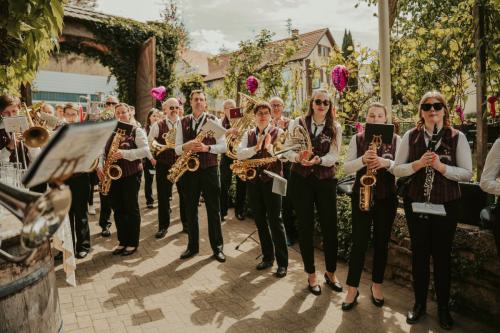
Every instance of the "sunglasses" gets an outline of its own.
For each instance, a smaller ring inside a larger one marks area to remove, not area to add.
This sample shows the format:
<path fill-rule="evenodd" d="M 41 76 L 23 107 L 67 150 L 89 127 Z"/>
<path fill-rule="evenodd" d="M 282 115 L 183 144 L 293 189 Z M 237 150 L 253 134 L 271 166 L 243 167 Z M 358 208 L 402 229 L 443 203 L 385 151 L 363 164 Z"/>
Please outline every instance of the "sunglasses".
<path fill-rule="evenodd" d="M 112 105 L 116 105 L 119 103 L 113 102 L 106 102 L 105 105 L 108 106 Z"/>
<path fill-rule="evenodd" d="M 421 109 L 426 112 L 431 110 L 432 108 L 436 111 L 439 111 L 443 109 L 444 108 L 444 104 L 442 103 L 432 103 L 434 104 L 429 103 L 425 103 L 421 105 Z"/>
<path fill-rule="evenodd" d="M 319 106 L 323 104 L 324 106 L 328 106 L 330 105 L 330 101 L 328 100 L 315 99 L 314 102 L 315 105 Z"/>
<path fill-rule="evenodd" d="M 181 107 L 177 106 L 170 106 L 169 109 L 172 110 L 178 109 Z"/>

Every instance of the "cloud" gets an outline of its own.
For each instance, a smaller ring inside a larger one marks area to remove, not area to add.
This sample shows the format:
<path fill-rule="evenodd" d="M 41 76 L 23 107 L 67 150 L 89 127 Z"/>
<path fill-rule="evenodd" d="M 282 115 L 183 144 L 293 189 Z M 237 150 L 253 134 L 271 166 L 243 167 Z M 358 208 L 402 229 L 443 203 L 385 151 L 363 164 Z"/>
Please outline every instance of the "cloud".
<path fill-rule="evenodd" d="M 238 48 L 238 41 L 229 40 L 226 34 L 225 34 L 220 30 L 214 30 L 200 29 L 190 33 L 191 44 L 192 48 L 196 50 L 208 52 L 212 54 L 216 54 L 220 52 L 221 48 L 224 48 L 230 50 L 234 50 Z"/>

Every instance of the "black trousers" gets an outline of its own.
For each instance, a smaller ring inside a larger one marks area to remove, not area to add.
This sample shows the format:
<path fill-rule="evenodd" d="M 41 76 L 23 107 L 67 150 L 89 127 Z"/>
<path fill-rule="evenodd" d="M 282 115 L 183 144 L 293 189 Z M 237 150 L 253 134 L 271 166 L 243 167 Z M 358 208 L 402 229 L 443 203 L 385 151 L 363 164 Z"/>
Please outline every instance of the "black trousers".
<path fill-rule="evenodd" d="M 221 216 L 226 216 L 229 208 L 230 199 L 229 191 L 232 181 L 233 174 L 229 166 L 233 163 L 233 160 L 225 155 L 221 156 L 220 171 L 220 181 L 221 185 L 220 206 Z M 245 209 L 246 191 L 246 182 L 242 181 L 239 177 L 236 177 L 236 187 L 235 210 L 236 214 L 244 214 Z"/>
<path fill-rule="evenodd" d="M 497 248 L 497 252 L 499 259 L 500 257 L 500 203 L 497 203 L 496 207 L 494 211 L 495 221 L 492 228 L 492 232 L 493 232 Z"/>
<path fill-rule="evenodd" d="M 145 184 L 144 188 L 146 201 L 147 204 L 153 204 L 154 202 L 152 189 L 152 185 L 154 177 L 153 173 L 152 175 L 150 171 L 151 170 L 155 170 L 155 169 L 149 160 L 149 159 L 145 158 L 144 160 L 143 158 L 143 164 L 144 168 L 143 171 L 145 180 Z"/>
<path fill-rule="evenodd" d="M 159 229 L 168 229 L 170 222 L 170 198 L 172 194 L 172 184 L 167 178 L 168 173 L 169 169 L 166 165 L 160 163 L 156 163 L 156 183 L 157 187 L 158 209 L 158 223 Z"/>
<path fill-rule="evenodd" d="M 138 201 L 138 194 L 140 186 L 140 181 L 142 176 L 141 171 L 133 175 L 115 180 L 113 180 L 109 194 L 111 203 L 114 213 L 114 217 L 116 225 L 119 244 L 121 246 L 137 247 L 139 242 L 141 218 Z"/>
<path fill-rule="evenodd" d="M 382 199 L 375 199 L 374 203 L 369 212 L 361 211 L 359 207 L 359 191 L 355 191 L 352 197 L 352 244 L 347 281 L 348 286 L 358 287 L 364 265 L 365 255 L 367 249 L 373 222 L 373 244 L 374 248 L 373 253 L 372 282 L 377 283 L 382 283 L 387 262 L 388 250 L 388 245 L 397 207 L 397 199 L 396 195 L 391 195 L 390 197 Z"/>
<path fill-rule="evenodd" d="M 278 266 L 283 267 L 288 267 L 288 253 L 284 226 L 280 218 L 281 202 L 281 196 L 272 192 L 272 181 L 263 182 L 259 180 L 248 183 L 248 194 L 259 236 L 261 248 L 263 256 L 263 261 L 269 262 L 273 262 L 276 256 Z"/>
<path fill-rule="evenodd" d="M 187 231 L 188 229 L 187 223 L 186 202 L 186 192 L 185 187 L 186 189 L 185 182 L 185 178 L 186 177 L 182 176 L 181 177 L 176 184 L 176 186 L 179 198 L 179 205 L 180 217 L 183 228 L 183 230 Z"/>
<path fill-rule="evenodd" d="M 297 227 L 296 229 L 292 200 L 290 192 L 288 192 L 282 199 L 282 217 L 286 233 L 287 239 L 293 242 L 298 239 Z M 283 165 L 283 171 L 285 179 L 290 180 L 291 168 L 291 163 L 286 161 Z"/>
<path fill-rule="evenodd" d="M 451 278 L 451 250 L 457 223 L 457 217 L 460 200 L 456 200 L 445 204 L 445 209 L 448 216 L 424 215 L 413 213 L 411 206 L 412 200 L 405 197 L 404 202 L 405 214 L 410 234 L 412 251 L 412 271 L 415 301 L 417 303 L 426 304 L 429 285 L 430 273 L 430 258 L 432 255 L 433 260 L 434 282 L 438 305 L 442 307 L 448 306 L 450 294 Z"/>
<path fill-rule="evenodd" d="M 298 219 L 299 235 L 299 243 L 305 271 L 310 274 L 315 273 L 313 237 L 315 220 L 315 207 L 317 212 L 321 229 L 323 243 L 323 247 L 327 272 L 336 272 L 338 247 L 337 228 L 336 184 L 337 180 L 332 178 L 320 180 L 313 175 L 305 178 L 293 172 L 290 177 L 290 192 Z"/>
<path fill-rule="evenodd" d="M 85 173 L 68 179 L 65 183 L 69 186 L 72 196 L 71 208 L 69 212 L 69 217 L 72 234 L 73 246 L 75 252 L 85 251 L 89 251 L 91 247 L 90 238 L 90 233 L 88 219 L 88 209 L 87 204 L 90 185 L 89 173 Z"/>
<path fill-rule="evenodd" d="M 183 176 L 186 208 L 186 212 L 189 242 L 188 243 L 188 248 L 194 251 L 199 251 L 199 236 L 198 213 L 198 205 L 201 192 L 204 196 L 208 220 L 208 225 L 209 237 L 212 250 L 215 253 L 223 250 L 223 242 L 220 219 L 220 189 L 218 173 L 218 168 L 215 166 L 204 169 L 199 169 L 194 172 L 186 172 Z"/>
<path fill-rule="evenodd" d="M 110 194 L 106 195 L 101 195 L 103 194 L 99 193 L 100 199 L 100 209 L 99 222 L 99 226 L 103 229 L 111 226 L 111 219 L 112 207 L 111 203 Z"/>
<path fill-rule="evenodd" d="M 88 205 L 93 205 L 94 199 L 94 188 L 99 182 L 99 181 L 96 171 L 89 173 L 90 185 L 88 201 Z"/>

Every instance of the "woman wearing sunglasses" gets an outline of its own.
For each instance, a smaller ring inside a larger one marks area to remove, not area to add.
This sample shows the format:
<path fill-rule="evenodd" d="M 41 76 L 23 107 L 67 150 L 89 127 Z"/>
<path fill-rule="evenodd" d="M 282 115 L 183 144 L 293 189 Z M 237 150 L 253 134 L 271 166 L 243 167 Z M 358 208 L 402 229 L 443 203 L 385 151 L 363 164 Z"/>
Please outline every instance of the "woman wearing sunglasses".
<path fill-rule="evenodd" d="M 337 234 L 336 191 L 335 164 L 339 156 L 342 134 L 340 125 L 336 122 L 331 100 L 326 90 L 316 90 L 312 95 L 307 114 L 292 121 L 289 127 L 290 134 L 298 124 L 306 129 L 312 142 L 312 151 L 303 151 L 299 153 L 287 152 L 287 158 L 292 163 L 289 189 L 298 219 L 300 248 L 305 271 L 308 275 L 308 290 L 315 295 L 321 295 L 321 288 L 317 280 L 314 258 L 313 236 L 315 217 L 315 206 L 317 212 L 321 229 L 326 266 L 326 271 L 324 275 L 327 285 L 336 292 L 342 292 L 342 286 L 335 275 L 337 260 L 338 243 Z"/>
<path fill-rule="evenodd" d="M 144 171 L 145 184 L 144 189 L 146 201 L 147 208 L 154 209 L 154 200 L 153 196 L 152 185 L 154 177 L 154 173 L 151 172 L 156 169 L 155 168 L 152 163 L 149 159 L 145 158 L 143 161 L 144 167 Z M 148 113 L 146 120 L 146 124 L 144 128 L 146 135 L 149 135 L 151 128 L 160 118 L 160 112 L 157 108 L 152 108 Z"/>
<path fill-rule="evenodd" d="M 353 243 L 349 263 L 349 268 L 347 280 L 348 290 L 345 300 L 342 306 L 342 310 L 347 311 L 352 309 L 357 303 L 357 299 L 359 295 L 358 288 L 365 259 L 365 253 L 368 246 L 369 239 L 372 238 L 374 247 L 373 256 L 372 283 L 371 290 L 373 304 L 378 307 L 382 307 L 384 303 L 382 291 L 382 284 L 387 261 L 388 247 L 392 226 L 396 214 L 397 202 L 395 178 L 392 172 L 396 150 L 402 140 L 397 134 L 393 134 L 392 144 L 383 144 L 375 151 L 368 149 L 371 138 L 365 139 L 365 133 L 360 133 L 351 138 L 344 167 L 346 174 L 357 173 L 352 194 L 352 235 Z M 376 188 L 373 188 L 373 204 L 368 212 L 360 210 L 360 178 L 366 174 L 367 167 L 371 170 L 376 170 Z M 366 123 L 375 124 L 387 124 L 387 110 L 384 104 L 374 103 L 367 108 Z M 373 236 L 370 237 L 373 225 Z"/>
<path fill-rule="evenodd" d="M 411 239 L 412 253 L 412 271 L 415 302 L 412 310 L 408 312 L 407 323 L 414 324 L 426 313 L 427 292 L 429 287 L 430 271 L 430 257 L 433 257 L 434 284 L 438 305 L 438 314 L 440 325 L 443 329 L 451 329 L 453 324 L 448 305 L 449 301 L 451 277 L 451 249 L 455 231 L 459 205 L 460 194 L 459 181 L 469 181 L 472 175 L 472 163 L 469 145 L 464 134 L 451 127 L 449 113 L 444 96 L 435 90 L 424 94 L 419 103 L 419 119 L 416 127 L 410 130 L 404 135 L 396 156 L 394 174 L 399 177 L 408 176 L 412 177 L 404 197 L 404 208 Z M 413 212 L 412 202 L 425 203 L 424 188 L 430 189 L 429 184 L 433 184 L 430 193 L 430 203 L 444 206 L 446 216 Z M 434 173 L 433 179 L 426 175 Z"/>

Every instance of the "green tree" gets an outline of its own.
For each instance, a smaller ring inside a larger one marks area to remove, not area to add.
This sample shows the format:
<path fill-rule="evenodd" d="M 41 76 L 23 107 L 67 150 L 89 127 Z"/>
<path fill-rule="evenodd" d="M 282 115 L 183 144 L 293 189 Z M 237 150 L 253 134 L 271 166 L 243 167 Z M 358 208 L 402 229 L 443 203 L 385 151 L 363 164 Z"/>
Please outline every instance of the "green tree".
<path fill-rule="evenodd" d="M 29 1 L 7 0 L 0 0 L 0 93 L 5 92 L 17 94 L 21 85 L 32 81 L 40 65 L 46 61 L 51 50 L 57 45 L 57 41 L 62 29 L 63 21 L 63 0 L 33 0 Z"/>
<path fill-rule="evenodd" d="M 342 43 L 342 54 L 344 58 L 344 59 L 348 59 L 352 54 L 354 51 L 354 44 L 352 36 L 351 31 L 349 31 L 345 30 Z M 356 91 L 358 88 L 358 81 L 357 77 L 350 76 L 348 80 L 348 86 L 350 90 Z"/>
<path fill-rule="evenodd" d="M 190 103 L 190 95 L 193 90 L 205 89 L 205 85 L 202 76 L 196 73 L 193 73 L 189 75 L 178 80 L 177 84 L 180 90 L 184 96 L 186 100 L 184 107 L 185 114 L 191 114 L 192 110 Z"/>

